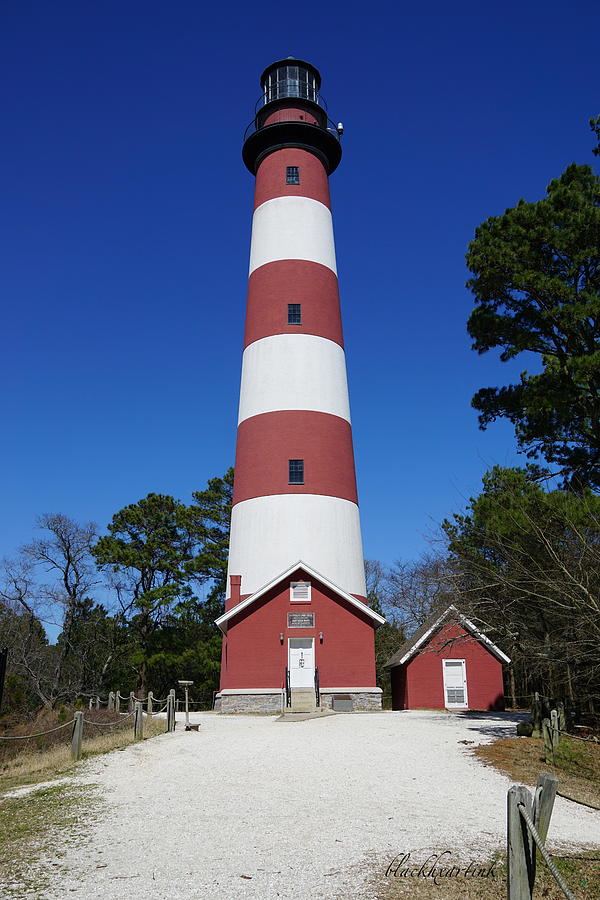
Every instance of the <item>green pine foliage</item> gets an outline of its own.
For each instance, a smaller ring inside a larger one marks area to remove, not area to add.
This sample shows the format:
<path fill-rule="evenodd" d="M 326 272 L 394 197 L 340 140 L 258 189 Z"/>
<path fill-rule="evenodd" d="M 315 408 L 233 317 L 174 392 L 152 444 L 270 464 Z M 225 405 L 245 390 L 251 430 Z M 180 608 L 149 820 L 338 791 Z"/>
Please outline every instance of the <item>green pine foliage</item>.
<path fill-rule="evenodd" d="M 589 167 L 572 164 L 548 186 L 547 198 L 531 203 L 523 200 L 500 216 L 493 216 L 477 228 L 466 259 L 473 276 L 467 283 L 474 295 L 476 306 L 467 322 L 474 349 L 482 354 L 498 347 L 503 362 L 525 354 L 534 371 L 523 370 L 519 383 L 480 389 L 472 399 L 482 429 L 498 418 L 506 418 L 514 424 L 518 445 L 531 458 L 541 457 L 558 467 L 568 484 L 600 488 L 600 180 Z"/>
<path fill-rule="evenodd" d="M 193 493 L 193 503 L 188 506 L 168 495 L 152 494 L 116 513 L 108 527 L 109 534 L 99 539 L 93 550 L 98 566 L 108 574 L 120 604 L 122 621 L 131 647 L 129 663 L 136 675 L 135 688 L 143 692 L 168 690 L 179 678 L 194 679 L 194 695 L 209 696 L 218 685 L 221 641 L 213 622 L 224 609 L 233 473 L 231 468 L 223 477 L 209 480 L 207 489 Z"/>

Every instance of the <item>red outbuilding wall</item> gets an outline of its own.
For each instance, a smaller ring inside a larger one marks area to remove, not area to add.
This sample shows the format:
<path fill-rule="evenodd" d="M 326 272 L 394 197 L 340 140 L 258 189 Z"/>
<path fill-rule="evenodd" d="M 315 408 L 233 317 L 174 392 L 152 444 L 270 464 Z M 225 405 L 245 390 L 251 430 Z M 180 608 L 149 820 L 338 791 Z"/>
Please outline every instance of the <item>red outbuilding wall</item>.
<path fill-rule="evenodd" d="M 223 644 L 221 679 L 221 689 L 252 688 L 283 688 L 285 684 L 285 670 L 288 663 L 288 637 L 314 637 L 315 664 L 319 669 L 319 679 L 322 687 L 376 687 L 374 644 L 374 628 L 371 619 L 332 591 L 299 570 L 230 620 Z M 312 586 L 311 602 L 290 602 L 290 581 L 309 580 Z M 287 612 L 314 612 L 314 628 L 287 629 Z M 323 632 L 323 643 L 318 637 Z"/>
<path fill-rule="evenodd" d="M 451 621 L 442 626 L 406 664 L 393 667 L 391 673 L 393 709 L 413 709 L 418 708 L 445 709 L 442 663 L 442 659 L 465 659 L 466 668 L 468 708 L 484 710 L 504 710 L 504 698 L 502 662 L 472 635 L 456 622 Z"/>

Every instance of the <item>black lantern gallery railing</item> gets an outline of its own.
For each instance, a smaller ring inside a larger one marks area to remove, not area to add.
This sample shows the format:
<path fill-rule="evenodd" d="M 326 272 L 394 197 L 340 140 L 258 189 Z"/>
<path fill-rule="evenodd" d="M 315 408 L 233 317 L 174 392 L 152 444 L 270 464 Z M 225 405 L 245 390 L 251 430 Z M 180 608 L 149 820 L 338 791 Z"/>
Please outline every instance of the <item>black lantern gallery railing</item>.
<path fill-rule="evenodd" d="M 260 125 L 257 116 L 254 117 L 245 130 L 244 135 L 244 141 L 255 132 L 271 127 L 271 125 L 278 125 L 287 122 L 298 122 L 298 115 L 292 112 L 288 113 L 284 108 L 277 113 L 277 121 L 273 122 L 268 125 Z M 302 124 L 314 128 L 326 131 L 334 137 L 339 143 L 341 134 L 339 128 L 328 116 L 324 116 L 326 123 L 326 127 L 319 125 L 312 125 L 306 122 L 302 122 Z"/>

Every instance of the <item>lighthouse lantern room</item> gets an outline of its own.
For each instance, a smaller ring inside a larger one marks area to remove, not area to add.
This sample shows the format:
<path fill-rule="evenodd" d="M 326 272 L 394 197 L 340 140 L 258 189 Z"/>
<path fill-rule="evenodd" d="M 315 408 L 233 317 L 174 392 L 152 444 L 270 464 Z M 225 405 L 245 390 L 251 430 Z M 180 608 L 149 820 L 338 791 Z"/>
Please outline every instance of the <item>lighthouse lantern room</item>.
<path fill-rule="evenodd" d="M 375 680 L 374 629 L 385 620 L 367 605 L 367 601 L 328 177 L 341 162 L 341 128 L 330 121 L 320 92 L 321 76 L 313 65 L 291 57 L 268 66 L 261 78 L 262 93 L 243 143 L 243 161 L 256 180 L 236 451 L 226 611 L 216 622 L 223 634 L 221 686 L 215 705 L 223 712 L 307 710 L 350 702 L 355 709 L 381 708 L 381 692 Z"/>

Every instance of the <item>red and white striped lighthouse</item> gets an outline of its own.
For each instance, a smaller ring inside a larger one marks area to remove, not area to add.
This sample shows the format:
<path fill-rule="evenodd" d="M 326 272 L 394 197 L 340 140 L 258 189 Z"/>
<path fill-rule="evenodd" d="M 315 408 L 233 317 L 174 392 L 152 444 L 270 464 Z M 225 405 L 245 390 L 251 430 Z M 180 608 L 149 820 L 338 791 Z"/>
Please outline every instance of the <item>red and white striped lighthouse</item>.
<path fill-rule="evenodd" d="M 231 677 L 240 682 L 243 661 L 258 650 L 253 628 L 246 624 L 247 642 L 234 652 L 231 642 L 233 625 L 249 621 L 259 593 L 283 578 L 285 592 L 298 583 L 310 585 L 309 597 L 316 596 L 321 577 L 338 592 L 337 606 L 355 606 L 350 616 L 369 619 L 367 657 L 372 657 L 374 614 L 365 604 L 366 591 L 328 176 L 340 164 L 340 128 L 329 121 L 320 93 L 320 74 L 311 64 L 292 58 L 270 64 L 261 77 L 262 96 L 243 146 L 243 161 L 256 178 L 246 323 L 239 410 L 226 611 L 218 622 L 225 635 L 221 692 L 242 690 L 244 684 L 230 684 Z M 302 632 L 302 639 L 288 636 L 287 625 L 275 628 L 278 640 L 289 677 L 291 641 L 325 640 L 310 606 L 314 628 Z M 374 682 L 374 666 L 362 659 L 360 678 Z M 315 647 L 300 658 L 317 669 Z M 251 677 L 274 680 L 267 666 Z M 257 682 L 244 688 L 259 691 L 269 685 Z M 344 640 L 344 627 L 341 619 L 335 639 Z M 289 604 L 300 602 L 289 594 Z"/>

